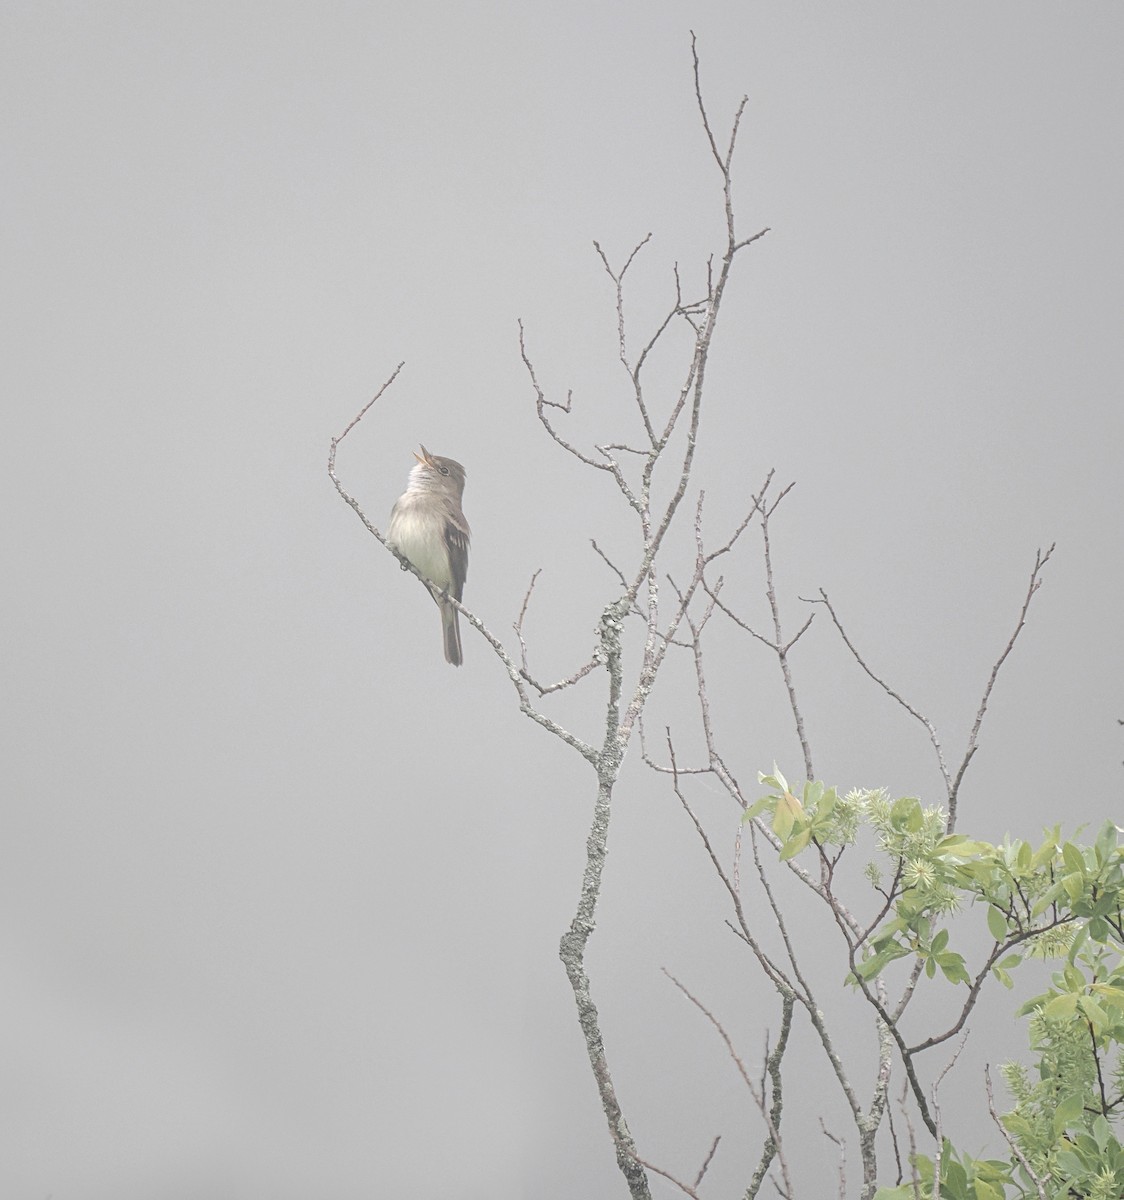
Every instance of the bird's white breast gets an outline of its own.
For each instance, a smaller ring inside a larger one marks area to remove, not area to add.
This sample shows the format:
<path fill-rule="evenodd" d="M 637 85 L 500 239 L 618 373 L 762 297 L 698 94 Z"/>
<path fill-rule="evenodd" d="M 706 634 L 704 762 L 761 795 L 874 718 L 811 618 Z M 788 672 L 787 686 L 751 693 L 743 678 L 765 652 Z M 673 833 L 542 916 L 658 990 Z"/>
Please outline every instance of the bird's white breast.
<path fill-rule="evenodd" d="M 406 494 L 395 505 L 387 536 L 424 576 L 440 586 L 447 587 L 452 580 L 445 540 L 445 518 L 443 512 L 434 513 L 429 505 L 414 501 Z"/>

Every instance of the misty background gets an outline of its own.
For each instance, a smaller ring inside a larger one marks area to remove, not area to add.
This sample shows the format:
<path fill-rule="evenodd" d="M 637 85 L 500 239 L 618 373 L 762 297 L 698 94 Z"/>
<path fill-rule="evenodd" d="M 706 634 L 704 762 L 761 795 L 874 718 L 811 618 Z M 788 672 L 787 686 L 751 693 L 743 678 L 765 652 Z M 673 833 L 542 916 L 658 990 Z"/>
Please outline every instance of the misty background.
<path fill-rule="evenodd" d="M 631 564 L 636 530 L 612 487 L 557 450 L 539 427 L 516 336 L 520 317 L 541 384 L 575 408 L 557 427 L 580 445 L 636 437 L 609 283 L 591 242 L 618 264 L 651 231 L 630 275 L 631 346 L 640 347 L 673 298 L 672 265 L 701 294 L 707 256 L 724 246 L 720 183 L 695 111 L 688 29 L 697 31 L 706 101 L 721 139 L 743 94 L 749 95 L 733 182 L 741 235 L 772 229 L 739 259 L 715 336 L 695 484 L 706 488 L 708 533 L 723 541 L 770 469 L 797 485 L 773 521 L 778 594 L 793 630 L 823 586 L 872 665 L 933 720 L 958 760 L 990 668 L 1012 631 L 1037 548 L 1058 542 L 1024 634 L 1000 678 L 961 800 L 959 830 L 992 840 L 1120 818 L 1124 250 L 1120 9 L 1106 6 L 715 3 L 9 4 L 0 5 L 3 185 L 3 653 L 0 1192 L 30 1199 L 623 1196 L 556 943 L 576 904 L 595 783 L 586 763 L 518 714 L 504 670 L 470 629 L 460 671 L 443 663 L 436 607 L 341 503 L 325 473 L 328 445 L 403 359 L 399 380 L 339 447 L 338 473 L 382 527 L 420 443 L 467 466 L 465 510 L 474 532 L 465 602 L 507 641 L 533 571 L 543 568 L 525 626 L 536 673 L 558 679 L 584 661 L 614 583 L 588 539 Z M 689 1179 L 720 1132 L 709 1195 L 739 1195 L 761 1146 L 761 1124 L 718 1038 L 659 971 L 672 970 L 726 1023 L 748 1064 L 759 1064 L 777 1005 L 724 923 L 724 895 L 666 781 L 646 770 L 634 742 L 618 794 L 590 971 L 619 1095 L 642 1154 Z M 831 783 L 943 799 L 926 735 L 862 676 L 821 615 L 792 657 L 819 776 Z M 774 660 L 743 634 L 716 621 L 710 644 L 717 732 L 744 785 L 775 761 L 794 780 L 802 767 Z M 1026 1045 L 1011 1016 L 1024 992 L 991 989 L 973 1020 L 953 1134 L 972 1153 L 1000 1150 L 980 1095 L 979 1068 Z M 786 1114 L 811 1196 L 836 1167 L 815 1119 L 847 1133 L 805 1024 L 797 1023 Z M 672 725 L 682 759 L 701 752 L 687 664 L 675 664 L 651 701 L 649 729 Z M 764 622 L 759 542 L 754 530 L 725 570 L 728 603 Z M 602 729 L 602 677 L 543 706 L 587 739 Z M 712 783 L 695 783 L 691 801 L 729 855 L 740 814 Z M 830 931 L 807 921 L 804 947 L 833 1005 L 843 971 Z M 682 375 L 672 355 L 655 363 L 649 402 L 670 404 Z M 859 1073 L 871 1032 L 838 1010 Z M 939 1015 L 958 999 L 950 987 L 924 1003 Z"/>

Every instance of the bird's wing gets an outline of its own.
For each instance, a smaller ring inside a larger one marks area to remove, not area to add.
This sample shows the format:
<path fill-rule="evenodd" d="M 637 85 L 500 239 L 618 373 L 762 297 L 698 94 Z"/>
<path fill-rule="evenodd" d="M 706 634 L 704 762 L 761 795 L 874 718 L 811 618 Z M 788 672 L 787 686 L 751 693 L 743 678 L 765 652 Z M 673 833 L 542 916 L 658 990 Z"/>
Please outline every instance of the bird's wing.
<path fill-rule="evenodd" d="M 462 598 L 467 573 L 469 542 L 469 530 L 450 517 L 445 524 L 445 539 L 448 553 L 452 582 L 449 591 L 459 602 Z"/>

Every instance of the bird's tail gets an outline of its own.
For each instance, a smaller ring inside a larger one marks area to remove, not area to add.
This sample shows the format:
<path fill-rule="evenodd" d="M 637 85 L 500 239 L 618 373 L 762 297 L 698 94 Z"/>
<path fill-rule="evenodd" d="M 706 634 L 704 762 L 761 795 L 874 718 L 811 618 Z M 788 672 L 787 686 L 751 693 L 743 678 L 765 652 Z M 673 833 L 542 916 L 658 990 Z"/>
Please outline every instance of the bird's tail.
<path fill-rule="evenodd" d="M 458 611 L 449 603 L 440 603 L 440 607 L 444 642 L 444 650 L 446 661 L 455 666 L 461 666 L 463 661 L 459 628 Z"/>

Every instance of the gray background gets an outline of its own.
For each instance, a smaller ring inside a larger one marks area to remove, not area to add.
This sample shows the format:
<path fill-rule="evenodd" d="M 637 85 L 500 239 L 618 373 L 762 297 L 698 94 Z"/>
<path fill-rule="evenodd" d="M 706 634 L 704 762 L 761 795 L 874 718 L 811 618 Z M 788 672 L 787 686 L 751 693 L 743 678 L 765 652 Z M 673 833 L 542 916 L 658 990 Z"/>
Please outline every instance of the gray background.
<path fill-rule="evenodd" d="M 472 633 L 460 672 L 442 662 L 437 611 L 338 500 L 324 472 L 328 445 L 400 359 L 408 363 L 394 388 L 340 448 L 342 478 L 382 523 L 421 442 L 466 464 L 474 542 L 466 601 L 505 637 L 534 568 L 545 568 L 526 630 L 542 675 L 561 676 L 583 659 L 612 580 L 587 546 L 594 535 L 627 562 L 633 526 L 603 478 L 587 478 L 538 429 L 515 335 L 522 316 L 542 382 L 579 409 L 567 428 L 587 444 L 633 431 L 608 288 L 591 240 L 618 261 L 649 230 L 654 240 L 635 268 L 635 341 L 667 303 L 673 261 L 695 292 L 721 235 L 718 184 L 692 105 L 688 27 L 697 29 L 711 114 L 721 128 L 749 92 L 735 191 L 743 233 L 773 227 L 740 264 L 716 340 L 699 473 L 717 538 L 771 467 L 799 484 L 776 521 L 777 582 L 791 621 L 824 585 L 873 661 L 961 747 L 990 665 L 1011 631 L 1036 547 L 1059 541 L 1027 631 L 999 684 L 964 796 L 961 828 L 988 838 L 1119 816 L 1122 294 L 1120 8 L 1110 6 L 733 4 L 4 4 L 0 48 L 3 134 L 4 655 L 0 1187 L 6 1197 L 562 1197 L 622 1194 L 555 947 L 577 895 L 593 783 L 586 765 L 516 714 L 505 675 Z M 715 1132 L 725 1132 L 711 1195 L 735 1194 L 758 1145 L 760 1126 L 717 1039 L 658 971 L 666 965 L 708 1001 L 755 1064 L 776 1009 L 727 930 L 723 898 L 667 785 L 644 770 L 635 747 L 622 784 L 591 971 L 625 1108 L 645 1156 L 690 1178 Z M 868 684 L 819 620 L 795 662 L 820 775 L 941 800 L 925 737 Z M 802 773 L 773 662 L 743 636 L 717 626 L 711 647 L 719 734 L 743 782 L 772 763 Z M 803 1025 L 790 1102 L 807 1178 L 835 1169 L 814 1118 L 845 1131 Z M 972 1036 L 981 1061 L 1019 1050 L 1010 995 L 994 993 Z M 653 701 L 652 728 L 673 721 L 685 758 L 699 747 L 679 665 Z M 730 596 L 756 621 L 764 619 L 756 541 L 728 569 Z M 549 709 L 591 738 L 601 726 L 599 682 Z M 737 814 L 710 784 L 692 797 L 728 854 Z M 975 1097 L 955 1114 L 966 1149 L 996 1148 Z M 808 926 L 806 946 L 832 992 L 843 971 L 830 938 Z M 652 375 L 653 406 L 665 405 L 679 379 L 669 356 Z M 843 1039 L 862 1064 L 867 1025 L 851 1024 Z"/>

